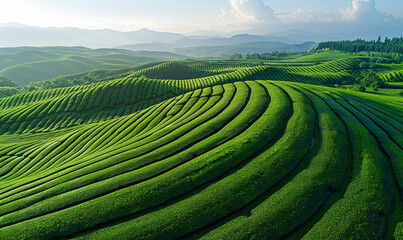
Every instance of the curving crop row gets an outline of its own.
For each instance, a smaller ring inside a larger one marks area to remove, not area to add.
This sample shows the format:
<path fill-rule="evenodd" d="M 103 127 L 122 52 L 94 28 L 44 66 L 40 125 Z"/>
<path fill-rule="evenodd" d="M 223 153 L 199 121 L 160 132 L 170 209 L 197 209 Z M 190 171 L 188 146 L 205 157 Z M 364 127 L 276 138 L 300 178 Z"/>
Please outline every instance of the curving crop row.
<path fill-rule="evenodd" d="M 403 129 L 402 104 L 391 97 L 376 96 L 317 86 L 332 81 L 338 81 L 359 62 L 355 60 L 347 59 L 312 66 L 296 67 L 255 66 L 233 69 L 228 73 L 178 80 L 171 78 L 151 79 L 144 77 L 130 77 L 74 88 L 58 89 L 15 96 L 1 100 L 0 128 L 0 239 L 52 239 L 56 238 L 89 239 L 173 239 L 183 238 L 190 239 L 390 239 L 401 236 L 403 209 L 401 190 L 402 185 Z M 233 67 L 212 63 L 210 68 L 203 69 L 190 61 L 185 67 L 213 73 L 215 67 L 229 70 Z M 164 63 L 168 66 L 153 66 L 157 72 L 167 67 L 172 74 L 184 67 L 171 63 Z"/>

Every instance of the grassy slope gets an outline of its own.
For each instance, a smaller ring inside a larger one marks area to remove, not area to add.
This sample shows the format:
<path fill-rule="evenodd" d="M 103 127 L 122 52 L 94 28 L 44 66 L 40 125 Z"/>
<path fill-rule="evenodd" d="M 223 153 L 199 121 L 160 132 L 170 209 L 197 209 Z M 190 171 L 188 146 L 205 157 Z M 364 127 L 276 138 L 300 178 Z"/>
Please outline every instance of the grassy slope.
<path fill-rule="evenodd" d="M 175 59 L 185 57 L 179 55 L 167 53 L 133 52 L 127 50 L 113 49 L 91 49 L 79 47 L 46 47 L 40 48 L 22 47 L 20 48 L 10 48 L 0 49 L 0 75 L 11 79 L 20 85 L 25 85 L 32 81 L 33 82 L 49 79 L 56 76 L 65 75 L 87 71 L 93 69 L 115 69 L 163 59 Z"/>
<path fill-rule="evenodd" d="M 177 238 L 230 239 L 327 239 L 345 239 L 351 237 L 358 239 L 390 239 L 401 236 L 402 206 L 403 167 L 401 163 L 403 142 L 403 102 L 401 97 L 377 95 L 319 86 L 337 80 L 357 63 L 349 60 L 341 60 L 308 67 L 268 67 L 251 64 L 248 68 L 244 63 L 230 64 L 226 62 L 184 62 L 180 64 L 161 64 L 142 69 L 140 74 L 87 85 L 33 92 L 0 99 L 0 239 L 50 238 L 107 239 L 129 238 L 136 239 L 173 239 Z M 188 79 L 195 74 L 208 74 L 204 77 Z M 151 79 L 155 74 L 162 79 Z"/>

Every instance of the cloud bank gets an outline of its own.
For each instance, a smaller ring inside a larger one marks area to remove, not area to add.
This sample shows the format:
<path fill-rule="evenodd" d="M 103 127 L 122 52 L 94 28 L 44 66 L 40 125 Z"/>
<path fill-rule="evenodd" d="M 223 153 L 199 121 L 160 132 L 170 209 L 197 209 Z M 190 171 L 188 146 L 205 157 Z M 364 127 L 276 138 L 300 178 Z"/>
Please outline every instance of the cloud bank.
<path fill-rule="evenodd" d="M 343 21 L 352 22 L 380 22 L 384 21 L 387 22 L 393 19 L 393 17 L 392 16 L 377 10 L 376 8 L 375 1 L 373 0 L 353 0 L 352 2 L 352 6 L 347 8 L 348 9 L 339 9 L 342 15 L 342 19 Z"/>
<path fill-rule="evenodd" d="M 222 9 L 222 13 L 219 16 L 221 23 L 231 29 L 241 28 L 259 32 L 270 32 L 291 29 L 297 29 L 321 32 L 344 32 L 348 31 L 375 32 L 383 33 L 388 32 L 398 35 L 403 35 L 403 31 L 401 27 L 403 23 L 403 19 L 394 17 L 377 9 L 375 0 L 352 0 L 351 4 L 348 8 L 330 9 L 300 9 L 286 14 L 276 15 L 272 9 L 261 0 L 230 0 L 231 9 Z"/>
<path fill-rule="evenodd" d="M 224 21 L 228 23 L 247 24 L 258 24 L 275 20 L 275 17 L 272 9 L 268 6 L 264 4 L 262 0 L 230 0 L 231 8 L 230 10 L 222 9 L 222 13 L 219 17 Z"/>
<path fill-rule="evenodd" d="M 260 28 L 278 21 L 272 9 L 268 6 L 264 4 L 262 0 L 230 0 L 231 7 L 229 10 L 225 9 L 221 9 L 221 13 L 218 17 L 223 27 L 232 30 L 245 30 L 253 28 Z"/>

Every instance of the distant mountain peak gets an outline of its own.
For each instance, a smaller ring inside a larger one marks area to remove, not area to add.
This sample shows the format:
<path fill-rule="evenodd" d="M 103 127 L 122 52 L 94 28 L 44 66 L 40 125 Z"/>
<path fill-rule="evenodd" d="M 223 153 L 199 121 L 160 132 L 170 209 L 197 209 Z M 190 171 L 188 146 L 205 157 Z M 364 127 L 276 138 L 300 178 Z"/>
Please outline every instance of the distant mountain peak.
<path fill-rule="evenodd" d="M 241 34 L 237 34 L 232 36 L 231 38 L 235 38 L 250 37 L 256 36 L 258 35 L 253 35 L 245 33 Z"/>
<path fill-rule="evenodd" d="M 156 32 L 152 30 L 147 28 L 142 28 L 137 31 L 138 32 Z"/>

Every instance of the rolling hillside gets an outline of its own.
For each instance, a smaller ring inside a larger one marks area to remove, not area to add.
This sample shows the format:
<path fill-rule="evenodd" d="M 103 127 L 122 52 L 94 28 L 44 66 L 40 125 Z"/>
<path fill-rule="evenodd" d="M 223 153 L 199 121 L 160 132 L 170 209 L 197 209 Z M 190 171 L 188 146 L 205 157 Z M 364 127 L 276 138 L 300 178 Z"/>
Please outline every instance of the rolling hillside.
<path fill-rule="evenodd" d="M 183 39 L 173 44 L 154 43 L 142 44 L 121 45 L 120 48 L 128 49 L 133 51 L 140 50 L 148 50 L 157 49 L 161 51 L 167 51 L 198 58 L 209 58 L 226 59 L 233 54 L 238 53 L 245 55 L 249 53 L 263 53 L 275 51 L 283 52 L 284 51 L 288 52 L 292 51 L 297 52 L 301 52 L 308 51 L 317 45 L 313 42 L 307 42 L 296 44 L 294 44 L 276 41 L 269 41 L 265 37 L 253 36 L 243 39 L 237 35 L 229 39 L 223 38 L 203 39 L 199 40 L 191 39 Z"/>
<path fill-rule="evenodd" d="M 315 46 L 315 42 L 307 42 L 299 44 L 289 44 L 281 42 L 273 42 L 263 41 L 259 42 L 254 41 L 250 42 L 236 44 L 218 45 L 210 46 L 206 45 L 198 46 L 183 48 L 175 48 L 173 52 L 194 57 L 202 57 L 209 58 L 213 57 L 222 58 L 227 58 L 235 53 L 239 53 L 245 55 L 249 53 L 263 53 L 275 51 L 298 52 L 302 52 L 311 50 Z"/>
<path fill-rule="evenodd" d="M 81 47 L 42 47 L 38 48 L 32 47 L 20 47 L 16 48 L 0 48 L 0 76 L 6 77 L 11 79 L 18 84 L 23 86 L 31 82 L 35 82 L 52 78 L 61 75 L 65 75 L 84 72 L 94 69 L 116 69 L 159 60 L 170 60 L 174 59 L 185 58 L 185 56 L 170 53 L 158 52 L 133 52 L 128 50 L 116 49 L 92 49 Z"/>
<path fill-rule="evenodd" d="M 403 239 L 403 206 L 402 202 L 403 170 L 403 97 L 349 91 L 325 86 L 344 83 L 353 84 L 356 78 L 365 75 L 369 70 L 360 68 L 361 58 L 345 58 L 316 64 L 308 63 L 244 61 L 202 61 L 160 62 L 142 69 L 129 69 L 122 75 L 91 84 L 29 92 L 0 99 L 0 239 L 169 239 Z M 397 66 L 378 70 L 379 75 L 400 71 Z"/>

